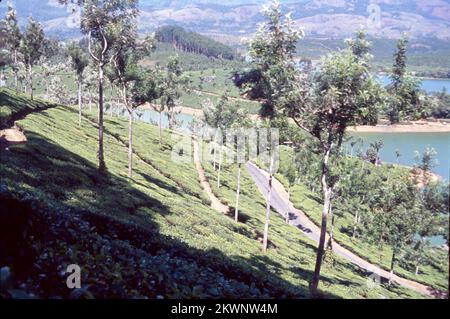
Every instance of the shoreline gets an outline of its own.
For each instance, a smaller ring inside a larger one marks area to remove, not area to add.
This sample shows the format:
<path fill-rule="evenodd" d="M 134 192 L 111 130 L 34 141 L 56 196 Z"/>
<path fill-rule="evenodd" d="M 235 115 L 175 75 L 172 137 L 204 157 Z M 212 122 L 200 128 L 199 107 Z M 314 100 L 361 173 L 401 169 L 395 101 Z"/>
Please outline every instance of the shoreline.
<path fill-rule="evenodd" d="M 348 128 L 348 132 L 352 133 L 406 133 L 450 133 L 450 125 L 441 123 L 433 122 L 427 122 L 418 124 L 417 123 L 409 124 L 386 125 L 368 126 L 360 126 L 352 127 Z"/>
<path fill-rule="evenodd" d="M 408 133 L 450 133 L 450 123 L 448 124 L 440 122 L 429 122 L 423 121 L 421 122 L 415 122 L 411 124 L 404 124 L 388 125 L 382 124 L 375 126 L 363 126 L 349 127 L 347 131 L 350 133 Z M 182 114 L 200 117 L 203 115 L 203 111 L 200 109 L 191 108 L 191 107 L 180 106 L 175 108 L 176 110 L 181 112 Z M 256 114 L 250 114 L 249 117 L 253 120 L 259 119 L 259 116 Z M 152 106 L 147 104 L 141 107 L 145 109 L 153 110 Z"/>
<path fill-rule="evenodd" d="M 450 81 L 450 78 L 442 78 L 434 77 L 424 76 L 410 75 L 411 77 L 416 78 L 422 80 L 437 80 Z M 377 72 L 376 75 L 388 76 L 389 74 L 390 73 L 384 72 Z"/>

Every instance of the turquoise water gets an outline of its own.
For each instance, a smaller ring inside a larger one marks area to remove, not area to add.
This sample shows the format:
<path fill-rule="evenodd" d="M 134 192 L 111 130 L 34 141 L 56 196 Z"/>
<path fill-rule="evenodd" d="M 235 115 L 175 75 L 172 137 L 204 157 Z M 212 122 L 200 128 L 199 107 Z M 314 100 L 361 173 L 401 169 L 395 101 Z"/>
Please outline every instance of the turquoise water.
<path fill-rule="evenodd" d="M 449 93 L 450 91 L 450 79 L 422 79 L 421 84 L 422 89 L 428 93 L 437 92 L 441 92 L 444 87 Z M 382 83 L 386 86 L 390 83 L 390 79 L 389 76 L 385 75 L 378 75 L 377 77 L 380 81 Z"/>
<path fill-rule="evenodd" d="M 159 125 L 159 115 L 160 114 L 155 111 L 151 110 L 145 110 L 144 113 L 143 117 L 141 118 L 144 122 L 151 123 L 156 124 L 154 125 Z M 191 115 L 183 114 L 179 114 L 176 119 L 180 122 L 180 126 L 179 130 L 185 132 L 189 132 L 189 125 L 193 118 Z M 161 122 L 163 128 L 167 128 L 168 126 L 168 119 L 166 113 L 163 113 Z"/>
<path fill-rule="evenodd" d="M 397 162 L 396 153 L 397 149 L 401 155 L 398 160 L 399 164 L 408 166 L 412 166 L 416 163 L 415 156 L 416 151 L 422 153 L 427 147 L 434 148 L 437 153 L 436 158 L 436 166 L 432 170 L 437 174 L 448 180 L 449 179 L 450 161 L 450 133 L 351 133 L 356 138 L 361 138 L 363 142 L 363 146 L 354 146 L 354 155 L 359 147 L 361 151 L 365 151 L 370 143 L 383 139 L 384 145 L 380 153 L 382 161 L 393 163 Z M 347 146 L 349 154 L 351 151 L 349 146 Z"/>

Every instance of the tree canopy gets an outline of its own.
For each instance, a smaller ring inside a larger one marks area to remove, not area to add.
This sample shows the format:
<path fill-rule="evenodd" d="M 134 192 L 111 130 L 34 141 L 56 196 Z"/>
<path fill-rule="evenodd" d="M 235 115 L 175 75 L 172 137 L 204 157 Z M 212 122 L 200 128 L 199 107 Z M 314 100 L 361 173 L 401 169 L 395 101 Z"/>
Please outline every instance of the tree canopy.
<path fill-rule="evenodd" d="M 160 42 L 169 43 L 173 45 L 180 50 L 191 53 L 195 53 L 205 55 L 209 57 L 226 59 L 227 60 L 232 60 L 237 58 L 236 52 L 230 47 L 198 33 L 185 30 L 181 27 L 168 25 L 159 28 L 156 32 L 156 37 Z"/>

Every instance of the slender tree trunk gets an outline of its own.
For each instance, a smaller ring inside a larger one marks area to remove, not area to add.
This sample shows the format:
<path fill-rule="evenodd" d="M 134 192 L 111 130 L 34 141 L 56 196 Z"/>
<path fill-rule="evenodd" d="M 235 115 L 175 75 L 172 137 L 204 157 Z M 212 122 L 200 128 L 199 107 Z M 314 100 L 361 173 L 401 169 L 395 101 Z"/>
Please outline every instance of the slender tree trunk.
<path fill-rule="evenodd" d="M 333 242 L 333 235 L 335 218 L 332 209 L 332 203 L 330 199 L 329 211 L 328 216 L 331 217 L 331 227 L 329 233 L 329 237 L 327 247 L 328 248 L 332 250 Z"/>
<path fill-rule="evenodd" d="M 286 210 L 285 221 L 287 223 L 289 223 L 290 218 L 289 213 L 290 215 L 289 209 L 287 212 Z M 289 183 L 288 188 L 288 202 L 290 202 L 290 194 L 291 190 L 291 186 Z"/>
<path fill-rule="evenodd" d="M 89 99 L 88 98 L 89 107 L 89 111 L 92 112 L 92 98 L 90 89 L 88 89 L 88 93 Z"/>
<path fill-rule="evenodd" d="M 324 197 L 324 203 L 322 213 L 321 231 L 320 235 L 318 251 L 317 252 L 315 268 L 314 274 L 310 286 L 310 291 L 313 296 L 316 295 L 320 278 L 321 265 L 322 265 L 324 250 L 327 231 L 327 226 L 328 214 L 330 209 L 332 192 L 332 188 L 328 186 L 327 179 L 327 167 L 331 149 L 331 146 L 325 153 L 322 165 L 322 174 L 321 179 L 322 189 Z"/>
<path fill-rule="evenodd" d="M 129 138 L 128 157 L 128 177 L 131 178 L 132 176 L 133 163 L 132 162 L 133 151 L 132 147 L 133 137 L 133 111 L 129 109 Z"/>
<path fill-rule="evenodd" d="M 379 264 L 382 264 L 383 258 L 384 254 L 383 256 L 383 244 L 384 244 L 383 240 L 384 234 L 382 233 L 379 240 L 379 253 L 380 251 L 379 256 Z"/>
<path fill-rule="evenodd" d="M 356 237 L 356 230 L 358 222 L 358 210 L 355 210 L 354 221 L 353 231 L 352 238 L 355 239 Z"/>
<path fill-rule="evenodd" d="M 17 60 L 17 50 L 14 50 L 14 71 L 15 83 L 15 87 L 16 95 L 18 92 L 18 88 L 19 90 L 18 83 L 18 77 Z"/>
<path fill-rule="evenodd" d="M 159 112 L 159 146 L 161 150 L 162 148 L 162 112 Z"/>
<path fill-rule="evenodd" d="M 267 251 L 268 243 L 268 234 L 270 219 L 270 214 L 271 200 L 272 190 L 273 170 L 274 162 L 274 158 L 273 153 L 271 156 L 269 172 L 270 176 L 269 175 L 268 192 L 266 204 L 266 208 L 265 221 L 263 237 L 263 251 L 265 252 Z"/>
<path fill-rule="evenodd" d="M 33 100 L 33 84 L 32 71 L 32 67 L 29 63 L 28 68 L 28 88 L 31 100 Z"/>
<path fill-rule="evenodd" d="M 82 84 L 80 78 L 77 82 L 78 86 L 78 98 L 79 116 L 79 125 L 81 128 L 82 114 L 82 103 L 81 88 Z"/>
<path fill-rule="evenodd" d="M 222 146 L 220 147 L 219 160 L 218 170 L 217 181 L 217 187 L 220 188 L 220 184 L 221 172 L 223 156 L 222 151 Z"/>
<path fill-rule="evenodd" d="M 388 284 L 390 285 L 392 284 L 392 280 L 394 273 L 394 269 L 396 256 L 396 252 L 394 248 L 393 251 L 391 262 L 390 271 L 389 280 Z"/>
<path fill-rule="evenodd" d="M 110 91 L 109 98 L 110 104 L 109 102 L 110 106 L 110 118 L 114 117 L 113 116 L 113 85 L 110 81 Z"/>
<path fill-rule="evenodd" d="M 213 146 L 213 169 L 216 170 L 216 147 L 215 142 L 214 140 L 212 144 Z"/>
<path fill-rule="evenodd" d="M 235 222 L 238 222 L 239 206 L 240 187 L 241 167 L 241 163 L 239 163 L 238 166 L 237 184 L 236 198 L 235 217 Z"/>
<path fill-rule="evenodd" d="M 98 72 L 99 72 L 98 77 L 98 100 L 99 98 L 98 104 L 98 108 L 99 142 L 99 149 L 98 153 L 99 167 L 99 171 L 102 172 L 106 171 L 106 167 L 104 159 L 104 147 L 103 143 L 104 127 L 103 119 L 104 115 L 104 98 L 103 94 L 104 84 L 104 75 L 103 64 L 100 62 Z"/>

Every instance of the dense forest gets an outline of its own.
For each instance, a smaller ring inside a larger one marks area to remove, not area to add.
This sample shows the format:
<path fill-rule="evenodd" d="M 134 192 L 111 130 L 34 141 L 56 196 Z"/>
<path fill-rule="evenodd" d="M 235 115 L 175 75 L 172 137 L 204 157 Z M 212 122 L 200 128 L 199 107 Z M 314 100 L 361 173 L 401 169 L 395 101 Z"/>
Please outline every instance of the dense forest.
<path fill-rule="evenodd" d="M 205 55 L 209 57 L 221 58 L 229 60 L 233 60 L 237 58 L 236 52 L 228 46 L 213 40 L 212 39 L 194 32 L 187 31 L 181 27 L 173 26 L 163 26 L 156 31 L 156 36 L 159 41 L 165 43 L 170 43 L 180 50 L 185 52 Z"/>

